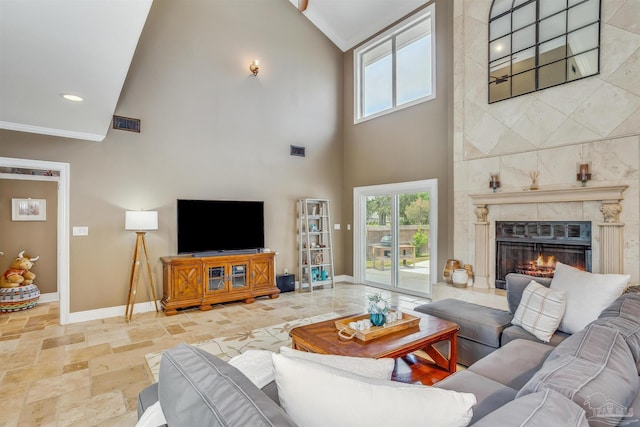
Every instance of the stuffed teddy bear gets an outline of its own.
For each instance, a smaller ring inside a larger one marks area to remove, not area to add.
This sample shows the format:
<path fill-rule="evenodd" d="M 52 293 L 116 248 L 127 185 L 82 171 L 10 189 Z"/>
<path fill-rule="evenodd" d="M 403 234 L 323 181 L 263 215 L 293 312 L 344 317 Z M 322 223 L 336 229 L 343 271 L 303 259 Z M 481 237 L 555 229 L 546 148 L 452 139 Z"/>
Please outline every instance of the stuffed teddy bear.
<path fill-rule="evenodd" d="M 21 286 L 31 285 L 36 276 L 36 275 L 29 270 L 33 267 L 33 263 L 37 261 L 39 257 L 32 258 L 24 255 L 25 250 L 19 253 L 17 258 L 10 264 L 9 268 L 0 278 L 0 288 L 11 288 Z"/>

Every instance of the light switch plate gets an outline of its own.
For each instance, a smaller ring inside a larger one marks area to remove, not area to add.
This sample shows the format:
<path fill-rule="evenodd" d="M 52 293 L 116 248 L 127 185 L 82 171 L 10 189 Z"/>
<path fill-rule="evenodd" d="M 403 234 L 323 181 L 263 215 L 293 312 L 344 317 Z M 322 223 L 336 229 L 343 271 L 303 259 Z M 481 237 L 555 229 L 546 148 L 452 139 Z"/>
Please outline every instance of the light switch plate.
<path fill-rule="evenodd" d="M 335 230 L 339 230 L 341 229 L 341 225 L 339 224 L 334 224 L 334 228 Z"/>
<path fill-rule="evenodd" d="M 87 236 L 88 234 L 88 227 L 84 226 L 80 226 L 78 227 L 74 226 L 73 229 L 73 236 Z"/>

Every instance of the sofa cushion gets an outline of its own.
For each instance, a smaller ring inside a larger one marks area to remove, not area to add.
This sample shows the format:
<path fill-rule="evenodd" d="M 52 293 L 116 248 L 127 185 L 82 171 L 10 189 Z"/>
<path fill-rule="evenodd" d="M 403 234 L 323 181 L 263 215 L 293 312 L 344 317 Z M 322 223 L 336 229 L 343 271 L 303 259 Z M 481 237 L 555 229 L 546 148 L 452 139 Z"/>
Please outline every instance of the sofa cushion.
<path fill-rule="evenodd" d="M 237 425 L 266 426 L 294 426 L 293 421 L 270 399 L 237 369 L 212 354 L 185 344 L 179 345 L 163 353 L 160 366 L 158 393 L 161 406 L 169 426 L 203 425 L 212 426 L 233 426 Z"/>
<path fill-rule="evenodd" d="M 463 338 L 496 348 L 500 347 L 500 335 L 505 328 L 510 325 L 513 316 L 506 311 L 480 305 L 460 300 L 448 298 L 436 301 L 431 303 L 418 306 L 415 310 L 457 323 L 460 327 L 458 337 Z"/>
<path fill-rule="evenodd" d="M 501 345 L 503 346 L 512 341 L 519 339 L 532 340 L 530 341 L 541 342 L 535 336 L 528 332 L 523 329 L 519 326 L 512 325 L 504 329 L 504 330 L 501 336 Z M 556 331 L 552 336 L 549 342 L 544 343 L 553 346 L 555 346 L 571 335 L 560 331 Z"/>
<path fill-rule="evenodd" d="M 612 408 L 628 408 L 636 395 L 639 383 L 634 360 L 626 343 L 618 331 L 602 325 L 591 324 L 582 331 L 566 339 L 553 350 L 541 368 L 519 392 L 518 397 L 539 391 L 550 389 L 557 391 L 574 401 L 584 409 L 592 427 L 597 426 L 616 425 L 623 414 L 614 412 L 606 419 L 602 415 Z"/>
<path fill-rule="evenodd" d="M 565 311 L 565 292 L 548 288 L 533 280 L 525 288 L 519 305 L 514 315 L 512 322 L 513 325 L 521 326 L 524 330 L 530 333 L 543 342 L 549 342 L 552 336 L 558 327 Z"/>
<path fill-rule="evenodd" d="M 518 390 L 524 386 L 534 373 L 538 371 L 553 348 L 553 347 L 536 341 L 524 340 L 517 340 L 509 343 L 471 365 L 468 370 L 512 388 Z"/>
<path fill-rule="evenodd" d="M 546 390 L 541 392 L 533 393 L 513 400 L 475 423 L 473 427 L 520 427 L 524 426 L 533 427 L 562 426 L 567 427 L 589 427 L 584 410 L 579 406 L 564 396 L 552 390 Z"/>
<path fill-rule="evenodd" d="M 461 392 L 474 394 L 477 400 L 477 404 L 473 407 L 473 417 L 470 424 L 472 424 L 498 408 L 516 398 L 517 391 L 507 386 L 488 378 L 482 376 L 472 371 L 467 370 L 465 371 L 459 371 L 454 374 L 435 384 L 434 387 Z M 424 426 L 429 425 L 424 422 Z"/>
<path fill-rule="evenodd" d="M 369 378 L 307 360 L 274 354 L 273 359 L 280 399 L 282 406 L 296 423 L 302 426 L 410 426 L 436 425 L 441 427 L 466 426 L 470 422 L 473 412 L 472 407 L 477 401 L 471 393 L 461 393 L 421 385 L 407 384 L 392 381 Z"/>
<path fill-rule="evenodd" d="M 640 294 L 632 294 L 628 293 L 621 296 L 602 312 L 598 319 L 594 323 L 610 327 L 619 331 L 628 345 L 636 363 L 638 372 L 640 375 Z"/>
<path fill-rule="evenodd" d="M 566 310 L 558 329 L 564 332 L 573 334 L 581 330 L 598 317 L 602 311 L 618 297 L 622 294 L 628 283 L 630 276 L 617 274 L 596 274 L 583 271 L 561 263 L 557 263 L 555 272 L 550 287 L 556 290 L 562 290 L 566 292 Z"/>

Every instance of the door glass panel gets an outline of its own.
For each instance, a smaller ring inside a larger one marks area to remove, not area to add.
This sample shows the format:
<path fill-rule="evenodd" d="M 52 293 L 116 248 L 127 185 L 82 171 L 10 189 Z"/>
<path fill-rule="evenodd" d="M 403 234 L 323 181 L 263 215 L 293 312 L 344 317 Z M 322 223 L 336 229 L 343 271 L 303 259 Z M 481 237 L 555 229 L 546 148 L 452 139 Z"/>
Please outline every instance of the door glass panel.
<path fill-rule="evenodd" d="M 366 257 L 365 280 L 377 283 L 388 285 L 392 284 L 392 240 L 392 199 L 390 195 L 366 196 L 366 230 L 365 234 L 366 250 Z"/>
<path fill-rule="evenodd" d="M 225 282 L 224 278 L 225 274 L 225 270 L 223 266 L 218 267 L 208 267 L 208 291 L 216 291 L 225 290 Z"/>
<path fill-rule="evenodd" d="M 397 246 L 397 264 L 399 268 L 398 281 L 398 287 L 414 291 L 426 293 L 430 293 L 430 258 L 429 254 L 430 216 L 430 196 L 428 192 L 402 193 L 398 197 L 399 209 L 399 218 Z"/>
<path fill-rule="evenodd" d="M 231 285 L 234 289 L 247 286 L 247 276 L 246 276 L 248 268 L 248 264 L 236 264 L 231 266 Z"/>

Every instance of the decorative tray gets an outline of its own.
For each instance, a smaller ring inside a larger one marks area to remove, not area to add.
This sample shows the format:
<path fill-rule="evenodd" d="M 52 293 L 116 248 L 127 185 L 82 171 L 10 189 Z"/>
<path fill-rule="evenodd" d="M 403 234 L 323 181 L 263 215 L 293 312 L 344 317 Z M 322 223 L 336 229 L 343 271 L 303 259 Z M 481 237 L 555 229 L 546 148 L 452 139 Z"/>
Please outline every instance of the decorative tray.
<path fill-rule="evenodd" d="M 364 314 L 352 317 L 340 319 L 335 321 L 335 324 L 341 338 L 350 339 L 354 337 L 362 341 L 369 341 L 380 337 L 389 334 L 416 326 L 420 324 L 420 318 L 406 313 L 402 313 L 402 319 L 387 323 L 382 326 L 372 326 L 368 329 L 360 330 L 354 330 L 348 325 L 352 322 L 355 322 L 369 318 L 369 314 Z"/>

